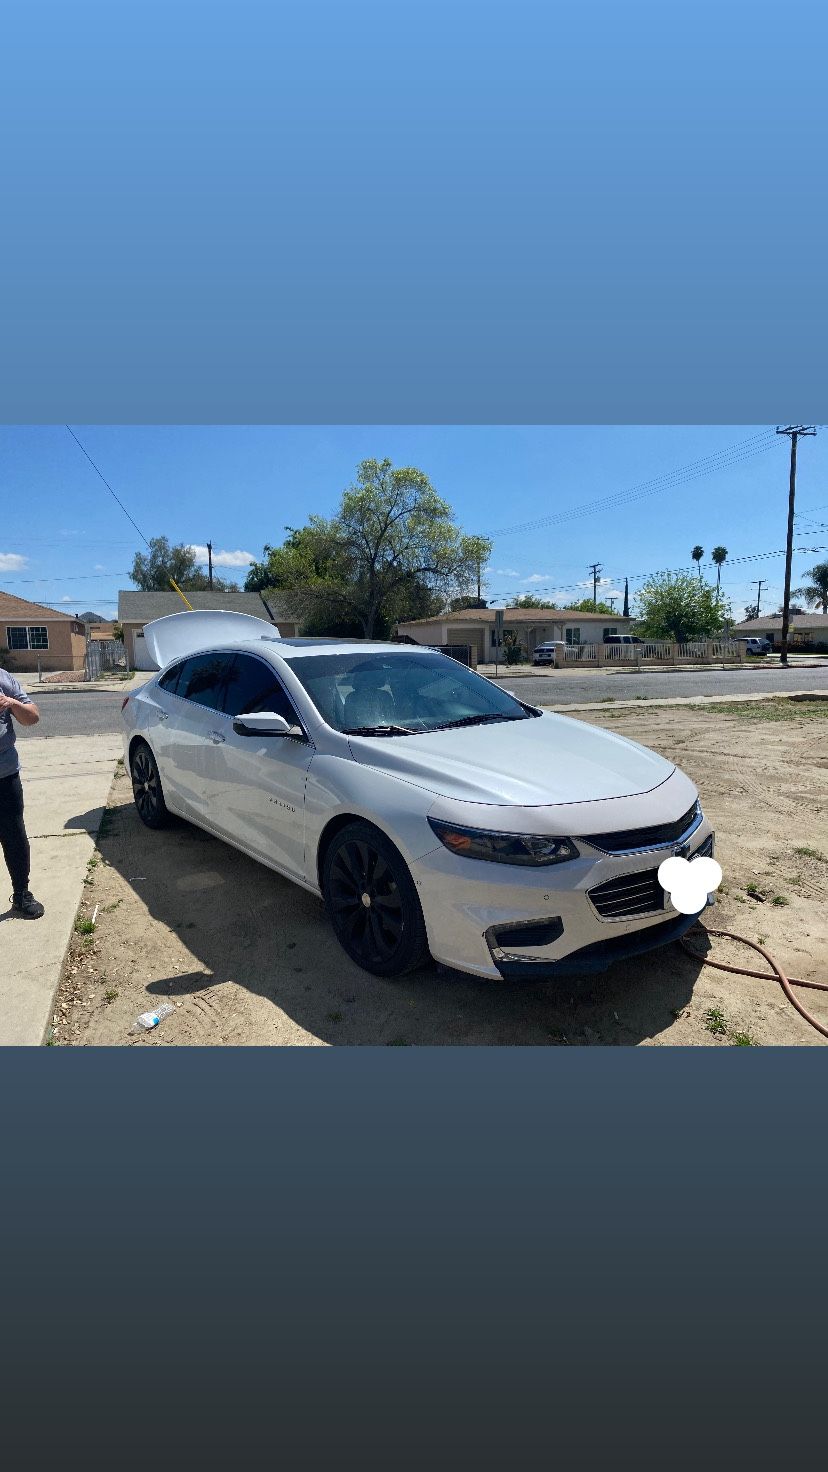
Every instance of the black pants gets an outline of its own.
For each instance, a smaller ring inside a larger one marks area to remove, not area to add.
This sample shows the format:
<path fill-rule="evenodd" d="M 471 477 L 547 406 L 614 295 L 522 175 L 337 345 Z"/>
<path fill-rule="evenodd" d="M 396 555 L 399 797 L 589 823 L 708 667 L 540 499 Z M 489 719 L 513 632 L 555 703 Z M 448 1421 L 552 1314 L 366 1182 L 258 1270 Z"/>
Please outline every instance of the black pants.
<path fill-rule="evenodd" d="M 30 849 L 23 818 L 24 805 L 22 784 L 18 772 L 0 780 L 0 842 L 15 894 L 27 891 L 30 871 Z"/>

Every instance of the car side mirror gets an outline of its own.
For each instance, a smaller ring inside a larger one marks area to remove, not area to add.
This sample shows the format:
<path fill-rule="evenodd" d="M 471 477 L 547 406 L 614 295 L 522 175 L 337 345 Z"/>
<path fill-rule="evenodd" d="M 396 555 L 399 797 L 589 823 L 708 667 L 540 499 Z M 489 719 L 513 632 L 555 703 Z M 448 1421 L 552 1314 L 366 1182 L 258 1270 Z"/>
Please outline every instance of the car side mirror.
<path fill-rule="evenodd" d="M 282 716 L 273 712 L 256 712 L 237 717 L 233 720 L 233 729 L 236 734 L 243 736 L 291 737 L 304 739 L 304 733 L 299 725 L 292 725 Z"/>

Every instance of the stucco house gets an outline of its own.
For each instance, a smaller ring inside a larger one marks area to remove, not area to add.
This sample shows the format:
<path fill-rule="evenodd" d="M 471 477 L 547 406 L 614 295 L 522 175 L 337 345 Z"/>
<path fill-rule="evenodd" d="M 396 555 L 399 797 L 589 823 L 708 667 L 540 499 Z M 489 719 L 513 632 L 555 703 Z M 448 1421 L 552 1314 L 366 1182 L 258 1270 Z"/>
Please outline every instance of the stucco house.
<path fill-rule="evenodd" d="M 83 671 L 86 651 L 86 632 L 84 624 L 70 614 L 20 598 L 12 594 L 0 591 L 0 650 L 4 654 L 3 664 L 13 672 L 27 672 Z"/>
<path fill-rule="evenodd" d="M 789 646 L 828 651 L 828 614 L 810 613 L 792 614 L 789 619 Z M 782 615 L 762 615 L 737 624 L 732 631 L 734 637 L 767 637 L 777 650 L 781 645 Z"/>
<path fill-rule="evenodd" d="M 174 591 L 120 590 L 118 602 L 118 620 L 123 628 L 127 666 L 131 669 L 148 670 L 156 667 L 147 653 L 143 636 L 144 625 L 158 618 L 185 611 L 185 605 Z M 202 592 L 186 592 L 186 597 L 195 610 L 213 609 L 243 613 L 267 621 L 268 613 L 259 593 L 206 591 Z M 298 633 L 301 620 L 289 606 L 289 594 L 266 590 L 264 595 L 280 633 L 286 637 L 293 637 Z"/>
<path fill-rule="evenodd" d="M 624 634 L 629 632 L 632 621 L 630 617 L 554 609 L 505 608 L 504 613 L 504 634 L 511 630 L 516 633 L 526 655 L 530 658 L 537 644 L 559 639 L 568 644 L 602 643 L 605 634 Z M 441 615 L 435 618 L 401 622 L 397 627 L 398 636 L 407 636 L 422 644 L 443 645 L 454 644 L 471 646 L 476 663 L 491 663 L 495 657 L 495 608 L 470 609 Z"/>

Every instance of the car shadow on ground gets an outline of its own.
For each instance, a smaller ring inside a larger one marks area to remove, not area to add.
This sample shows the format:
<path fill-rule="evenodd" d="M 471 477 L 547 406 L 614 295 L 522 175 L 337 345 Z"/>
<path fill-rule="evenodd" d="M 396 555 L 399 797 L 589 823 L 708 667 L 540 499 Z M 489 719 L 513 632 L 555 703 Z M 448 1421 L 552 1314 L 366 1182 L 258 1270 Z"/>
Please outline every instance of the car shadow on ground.
<path fill-rule="evenodd" d="M 138 819 L 127 782 L 117 783 L 98 838 L 99 852 L 139 898 L 150 923 L 124 934 L 123 945 L 133 949 L 130 964 L 149 1001 L 190 997 L 204 1014 L 205 1026 L 219 1024 L 229 1042 L 267 1042 L 267 1008 L 240 1009 L 236 986 L 274 1005 L 295 1025 L 325 1043 L 357 1045 L 408 1044 L 635 1044 L 655 1037 L 668 1042 L 670 1029 L 689 1002 L 701 967 L 676 944 L 618 965 L 595 977 L 524 983 L 480 980 L 431 964 L 399 980 L 385 981 L 360 970 L 342 951 L 328 923 L 321 900 L 193 826 L 178 820 L 165 830 L 149 831 Z M 233 1013 L 243 1010 L 249 1019 L 249 1037 L 233 1025 Z M 112 915 L 112 934 L 127 923 L 128 907 Z"/>

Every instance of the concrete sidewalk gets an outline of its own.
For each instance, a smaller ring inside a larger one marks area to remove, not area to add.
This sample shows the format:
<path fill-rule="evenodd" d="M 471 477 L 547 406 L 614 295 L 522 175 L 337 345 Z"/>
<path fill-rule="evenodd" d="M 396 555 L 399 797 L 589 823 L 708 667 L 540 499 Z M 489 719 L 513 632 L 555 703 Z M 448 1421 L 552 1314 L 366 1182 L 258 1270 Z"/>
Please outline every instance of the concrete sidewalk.
<path fill-rule="evenodd" d="M 23 672 L 14 674 L 23 689 L 37 701 L 43 695 L 51 693 L 73 692 L 109 692 L 127 694 L 142 687 L 157 671 L 133 672 L 132 678 L 128 680 L 115 677 L 103 677 L 97 680 L 78 682 L 40 682 L 35 674 Z"/>
<path fill-rule="evenodd" d="M 31 889 L 45 907 L 45 917 L 34 922 L 12 917 L 8 905 L 0 900 L 2 967 L 0 974 L 0 1045 L 41 1045 L 48 1035 L 57 986 L 83 888 L 83 881 L 122 746 L 117 734 L 91 737 L 32 738 L 21 744 L 21 773 L 24 789 L 26 826 L 32 849 Z M 0 884 L 11 885 L 0 858 Z"/>

